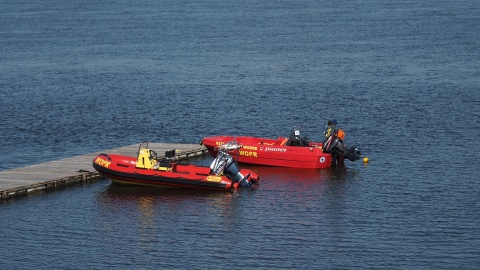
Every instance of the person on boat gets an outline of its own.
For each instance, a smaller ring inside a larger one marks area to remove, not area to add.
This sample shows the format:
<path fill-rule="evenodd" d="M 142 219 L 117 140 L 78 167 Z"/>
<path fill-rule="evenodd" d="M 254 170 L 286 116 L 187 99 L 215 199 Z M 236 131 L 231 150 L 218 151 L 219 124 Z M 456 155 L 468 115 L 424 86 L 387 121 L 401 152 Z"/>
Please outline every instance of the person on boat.
<path fill-rule="evenodd" d="M 339 138 L 343 143 L 345 136 L 345 132 L 337 126 L 337 122 L 334 118 L 333 120 L 328 120 L 327 125 L 325 132 L 325 137 L 324 144 L 331 136 Z"/>
<path fill-rule="evenodd" d="M 334 118 L 334 120 L 328 120 L 325 132 L 326 139 L 328 139 L 331 135 L 335 135 L 337 122 Z"/>
<path fill-rule="evenodd" d="M 285 145 L 288 146 L 299 146 L 304 147 L 308 146 L 310 142 L 308 138 L 306 137 L 301 137 L 300 134 L 300 129 L 298 129 L 294 127 Z"/>

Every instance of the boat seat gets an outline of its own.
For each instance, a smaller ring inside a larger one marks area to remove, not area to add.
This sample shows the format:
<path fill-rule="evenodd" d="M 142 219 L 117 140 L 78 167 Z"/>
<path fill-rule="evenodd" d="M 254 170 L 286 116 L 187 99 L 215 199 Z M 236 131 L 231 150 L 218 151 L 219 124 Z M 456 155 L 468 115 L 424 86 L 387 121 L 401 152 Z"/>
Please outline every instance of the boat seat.
<path fill-rule="evenodd" d="M 274 145 L 277 145 L 284 146 L 288 140 L 288 138 L 281 137 L 277 137 L 279 138 L 275 141 Z"/>
<path fill-rule="evenodd" d="M 159 161 L 161 162 L 159 162 L 154 165 L 154 169 L 164 171 L 171 170 L 172 168 L 172 164 L 168 162 Z"/>

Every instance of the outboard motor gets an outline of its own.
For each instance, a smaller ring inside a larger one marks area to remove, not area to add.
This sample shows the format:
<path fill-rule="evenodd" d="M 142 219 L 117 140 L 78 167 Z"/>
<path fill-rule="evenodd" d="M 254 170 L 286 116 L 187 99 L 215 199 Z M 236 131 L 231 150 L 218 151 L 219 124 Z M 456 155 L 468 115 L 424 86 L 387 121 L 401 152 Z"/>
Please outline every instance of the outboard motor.
<path fill-rule="evenodd" d="M 326 141 L 323 146 L 323 152 L 326 153 L 330 153 L 333 157 L 337 158 L 341 156 L 343 156 L 352 162 L 358 160 L 360 157 L 360 151 L 355 147 L 351 147 L 350 149 L 345 146 L 340 138 L 334 135 L 331 135 Z"/>
<path fill-rule="evenodd" d="M 216 157 L 210 166 L 212 173 L 216 175 L 220 175 L 223 173 L 227 178 L 231 180 L 235 183 L 242 187 L 249 187 L 253 185 L 254 181 L 249 181 L 250 173 L 245 176 L 241 173 L 234 159 L 227 153 L 225 148 L 221 148 Z"/>

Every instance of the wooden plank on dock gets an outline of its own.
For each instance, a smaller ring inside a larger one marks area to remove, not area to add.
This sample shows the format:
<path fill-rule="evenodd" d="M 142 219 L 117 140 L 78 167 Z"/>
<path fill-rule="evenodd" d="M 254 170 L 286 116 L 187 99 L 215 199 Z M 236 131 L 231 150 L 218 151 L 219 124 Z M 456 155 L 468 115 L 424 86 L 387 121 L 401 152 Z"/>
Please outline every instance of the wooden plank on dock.
<path fill-rule="evenodd" d="M 22 195 L 41 190 L 58 187 L 80 182 L 86 182 L 103 179 L 101 175 L 93 169 L 92 164 L 93 158 L 102 153 L 135 156 L 137 155 L 139 144 L 131 145 L 72 157 L 8 170 L 4 171 L 0 171 L 0 200 Z M 150 143 L 149 148 L 157 152 L 160 156 L 166 151 L 175 149 L 177 154 L 174 160 L 184 160 L 195 157 L 203 156 L 209 154 L 205 147 L 194 144 L 178 144 L 156 143 Z"/>

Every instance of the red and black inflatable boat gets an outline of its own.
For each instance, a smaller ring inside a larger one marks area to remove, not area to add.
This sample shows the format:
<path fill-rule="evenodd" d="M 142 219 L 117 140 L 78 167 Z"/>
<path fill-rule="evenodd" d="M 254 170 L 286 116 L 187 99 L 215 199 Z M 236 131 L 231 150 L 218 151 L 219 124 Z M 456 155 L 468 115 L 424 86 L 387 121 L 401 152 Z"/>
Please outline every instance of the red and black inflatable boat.
<path fill-rule="evenodd" d="M 206 189 L 214 189 L 227 190 L 239 187 L 250 187 L 258 183 L 260 177 L 252 171 L 244 169 L 240 170 L 237 165 L 236 161 L 230 156 L 229 152 L 239 147 L 238 144 L 226 144 L 218 149 L 218 153 L 216 157 L 209 167 L 190 164 L 178 164 L 174 162 L 166 162 L 159 159 L 155 151 L 148 148 L 148 142 L 144 148 L 145 142 L 140 144 L 137 158 L 133 157 L 113 154 L 100 154 L 93 159 L 93 166 L 99 173 L 115 182 L 127 184 L 136 184 L 154 186 Z"/>

